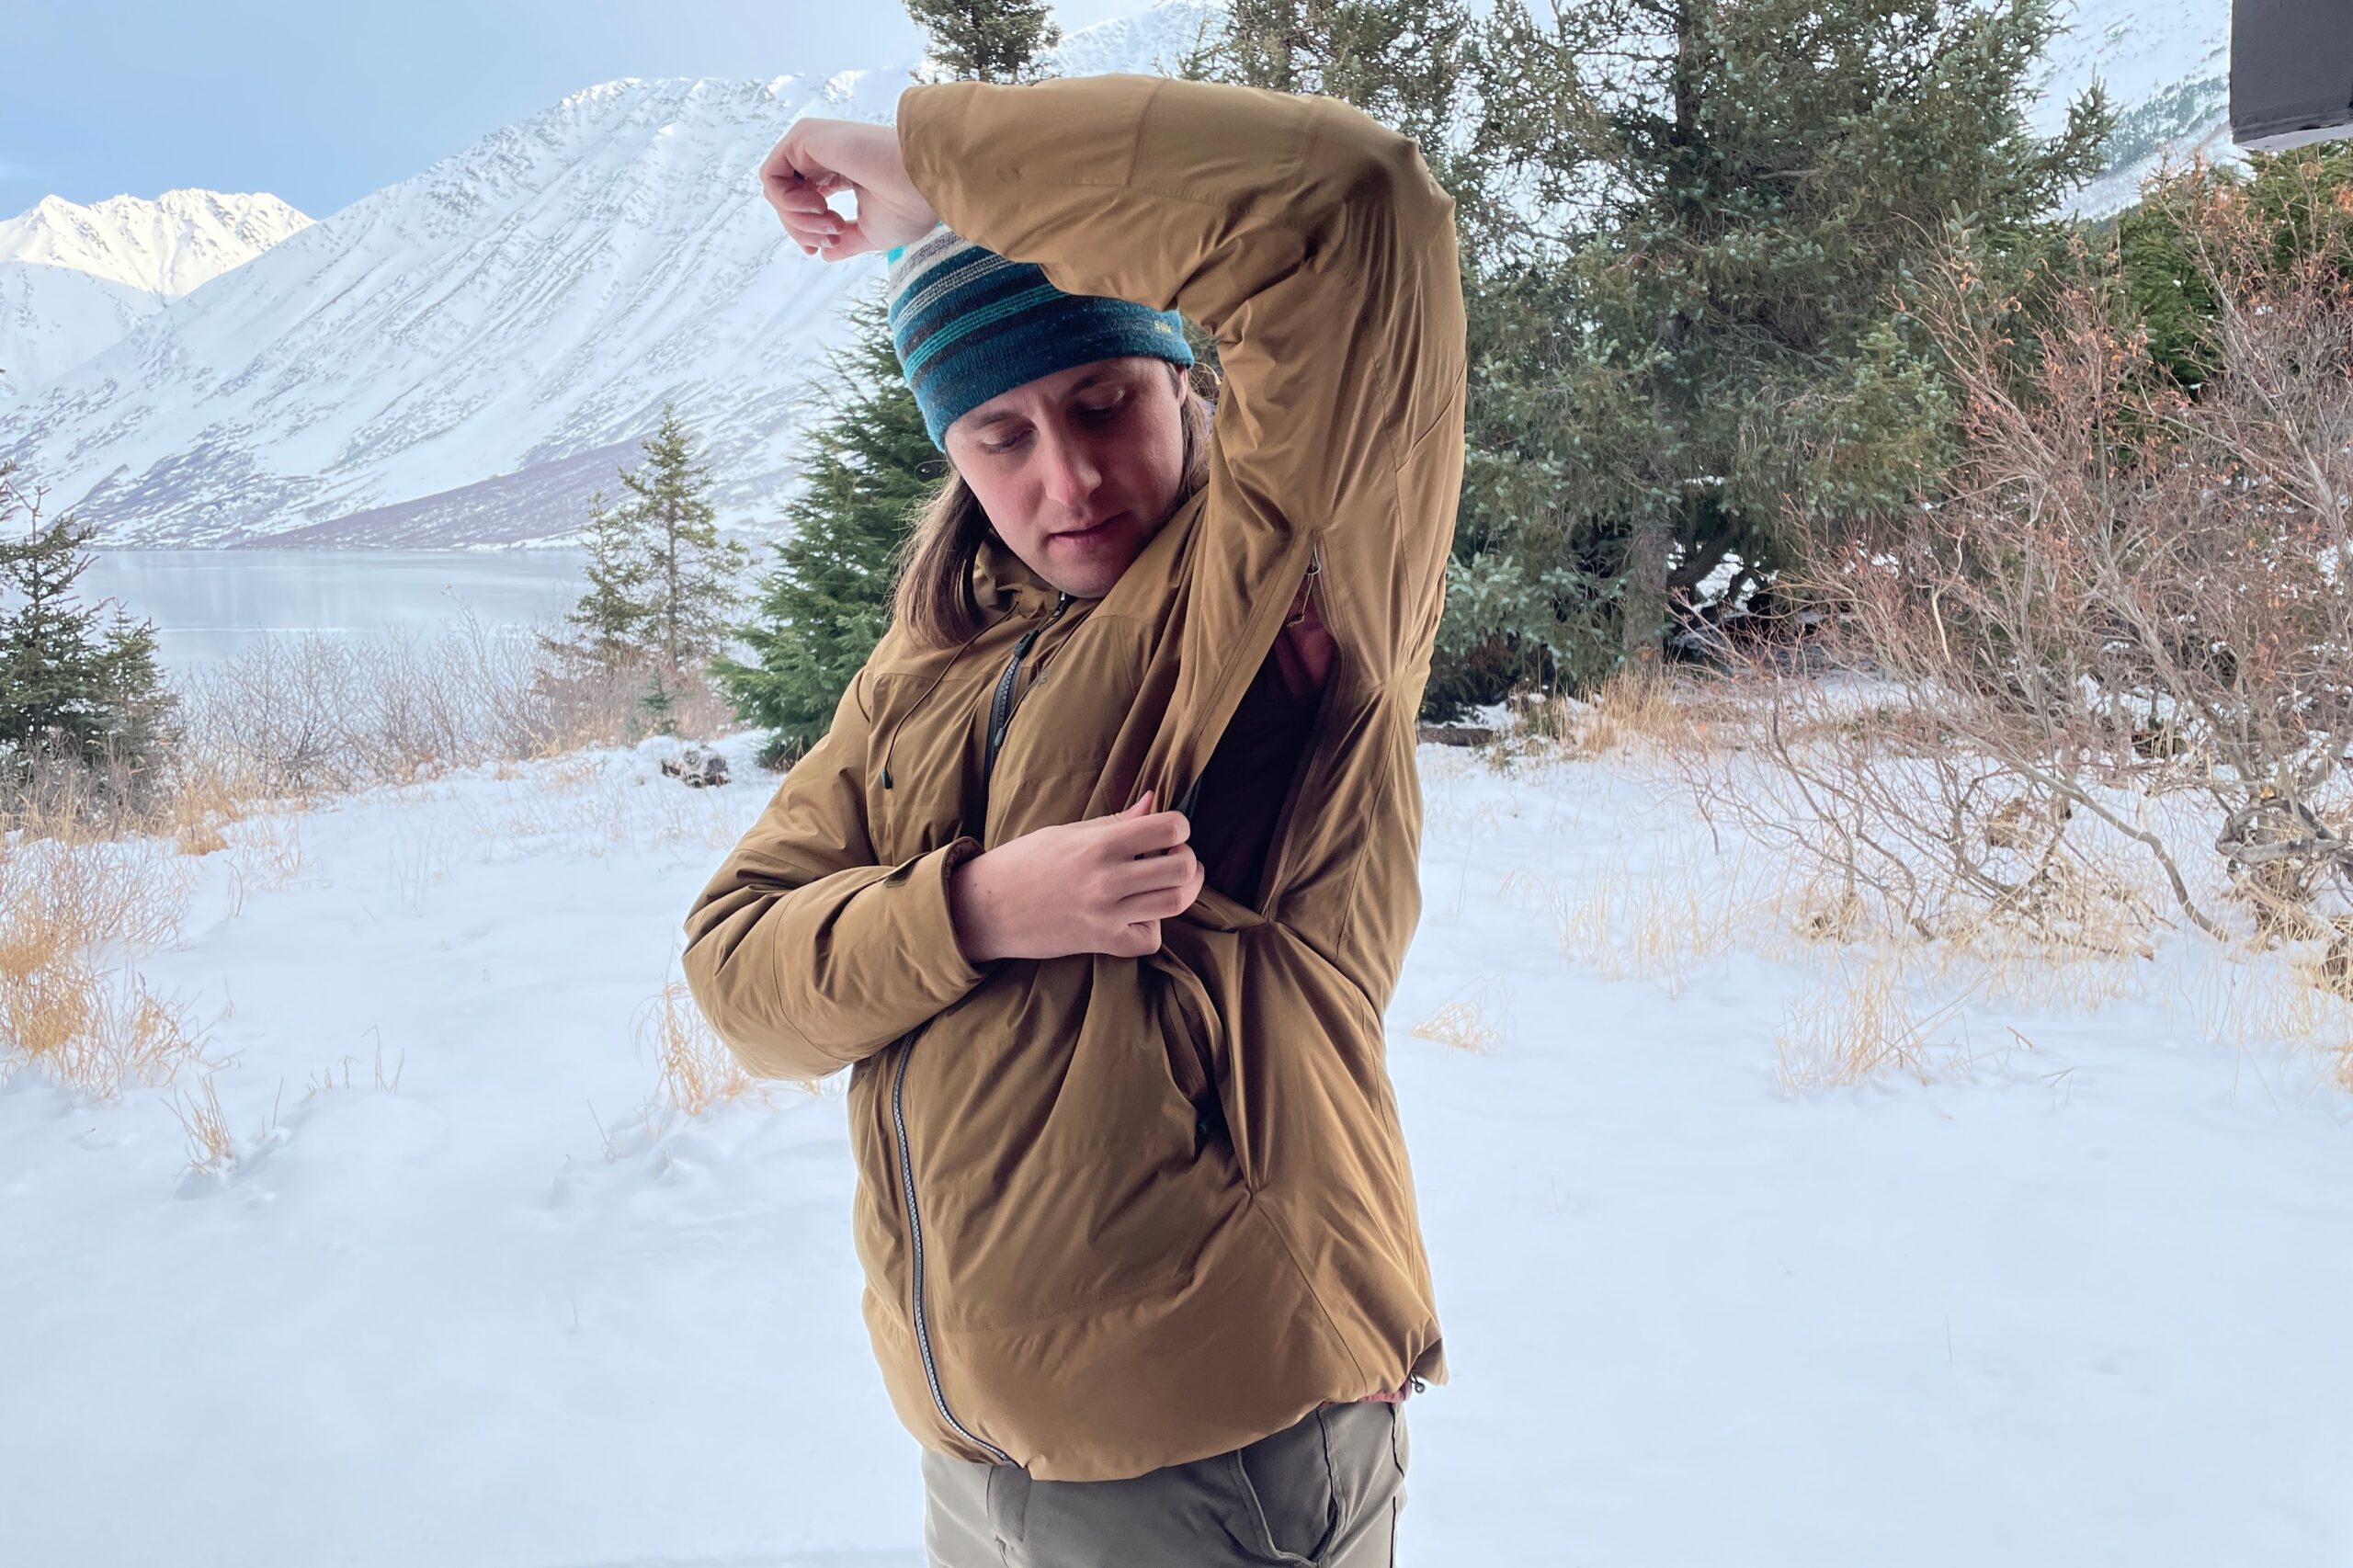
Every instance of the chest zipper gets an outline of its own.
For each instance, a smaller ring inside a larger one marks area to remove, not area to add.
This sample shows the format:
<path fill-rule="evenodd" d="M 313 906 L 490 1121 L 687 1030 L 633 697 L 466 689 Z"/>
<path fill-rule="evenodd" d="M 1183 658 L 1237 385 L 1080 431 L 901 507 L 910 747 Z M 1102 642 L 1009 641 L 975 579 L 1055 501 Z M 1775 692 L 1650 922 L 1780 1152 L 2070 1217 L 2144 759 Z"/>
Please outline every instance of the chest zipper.
<path fill-rule="evenodd" d="M 996 687 L 991 707 L 984 765 L 984 781 L 993 775 L 994 765 L 1006 732 L 1012 712 L 1020 665 L 1037 638 L 1066 611 L 1075 597 L 1064 591 L 1051 615 L 1020 637 Z"/>
<path fill-rule="evenodd" d="M 925 1305 L 925 1260 L 922 1227 L 904 1108 L 904 1087 L 915 1041 L 912 1036 L 902 1048 L 892 1085 L 892 1111 L 903 1193 L 906 1208 L 910 1242 L 910 1313 L 929 1390 L 942 1419 L 958 1434 L 1004 1465 L 1014 1463 L 1009 1455 L 977 1437 L 956 1417 L 945 1398 L 930 1339 Z M 1065 611 L 1075 597 L 1064 592 L 1051 615 L 1020 637 L 995 688 L 991 707 L 984 765 L 984 785 L 991 776 L 1010 720 L 1020 665 L 1039 635 Z"/>

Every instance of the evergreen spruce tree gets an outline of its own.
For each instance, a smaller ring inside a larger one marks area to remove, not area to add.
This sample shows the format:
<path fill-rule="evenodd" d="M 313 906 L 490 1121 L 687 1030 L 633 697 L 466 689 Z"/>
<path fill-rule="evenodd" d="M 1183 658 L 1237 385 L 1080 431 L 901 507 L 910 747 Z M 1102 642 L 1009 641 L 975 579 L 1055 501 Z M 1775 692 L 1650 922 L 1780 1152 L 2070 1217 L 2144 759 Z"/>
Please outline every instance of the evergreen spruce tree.
<path fill-rule="evenodd" d="M 2245 200 L 2268 233 L 2278 262 L 2284 267 L 2319 253 L 2327 241 L 2343 242 L 2353 226 L 2353 144 L 2336 142 L 2249 155 L 2247 168 L 2198 165 L 2155 174 L 2144 186 L 2139 202 L 2118 216 L 2114 236 L 2131 310 L 2148 333 L 2151 357 L 2184 385 L 2195 389 L 2220 368 L 2221 347 L 2216 330 L 2221 309 L 2184 224 L 2184 210 L 2195 209 L 2198 190 L 2213 185 L 2226 187 Z"/>
<path fill-rule="evenodd" d="M 1009 83 L 1032 79 L 1039 73 L 1040 57 L 1061 41 L 1061 31 L 1051 19 L 1049 0 L 907 0 L 907 12 L 929 39 L 929 54 L 943 79 Z"/>
<path fill-rule="evenodd" d="M 901 373 L 881 299 L 875 294 L 850 306 L 851 341 L 830 356 L 829 413 L 804 437 L 803 487 L 785 507 L 790 534 L 774 547 L 773 569 L 760 580 L 754 620 L 736 631 L 753 652 L 754 664 L 721 659 L 712 665 L 713 678 L 741 718 L 771 733 L 763 759 L 772 766 L 803 751 L 825 732 L 841 695 L 889 624 L 896 563 L 913 518 L 946 472 L 946 462 L 928 437 L 919 407 Z"/>
<path fill-rule="evenodd" d="M 604 670 L 620 668 L 644 660 L 651 645 L 652 610 L 646 596 L 651 569 L 636 514 L 611 509 L 601 489 L 591 497 L 587 540 L 586 590 L 564 618 L 571 633 L 562 638 L 540 637 L 542 646 L 569 663 Z"/>
<path fill-rule="evenodd" d="M 710 657 L 722 646 L 742 596 L 737 583 L 749 553 L 740 542 L 722 538 L 716 526 L 708 470 L 696 458 L 693 435 L 667 403 L 657 433 L 643 443 L 644 457 L 637 468 L 618 471 L 626 494 L 617 506 L 608 505 L 601 489 L 590 500 L 588 587 L 565 618 L 573 635 L 544 642 L 554 651 L 603 668 L 655 662 L 674 676 Z"/>
<path fill-rule="evenodd" d="M 44 523 L 40 494 L 17 483 L 12 460 L 0 463 L 0 585 L 14 603 L 0 613 L 0 750 L 13 787 L 23 784 L 36 763 L 112 764 L 141 767 L 153 761 L 163 737 L 161 725 L 176 700 L 161 688 L 152 622 L 133 622 L 119 604 L 105 617 L 105 605 L 85 606 L 78 601 L 74 583 L 94 559 L 84 549 L 96 528 L 67 513 Z"/>
<path fill-rule="evenodd" d="M 1186 74 L 1290 93 L 1314 93 L 1342 99 L 1416 140 L 1441 183 L 1450 190 L 1466 182 L 1450 161 L 1462 154 L 1456 143 L 1472 20 L 1458 0 L 1231 0 L 1222 31 L 1187 61 Z"/>
<path fill-rule="evenodd" d="M 879 290 L 849 307 L 850 341 L 829 357 L 830 381 L 820 393 L 820 414 L 805 426 L 803 486 L 785 510 L 791 534 L 775 547 L 771 569 L 759 581 L 753 619 L 734 631 L 752 652 L 752 663 L 720 657 L 710 665 L 712 678 L 743 721 L 769 731 L 761 761 L 773 767 L 795 758 L 825 732 L 843 692 L 889 625 L 897 562 L 918 514 L 948 472 L 947 461 L 930 440 L 918 405 L 904 381 Z M 1035 80 L 1059 34 L 1042 0 L 909 0 L 909 13 L 928 34 L 932 59 L 947 76 L 1000 82 Z"/>
<path fill-rule="evenodd" d="M 692 437 L 671 404 L 665 403 L 660 427 L 645 446 L 646 459 L 638 470 L 620 474 L 630 496 L 620 507 L 637 539 L 649 649 L 672 676 L 717 653 L 726 637 L 730 619 L 741 602 L 738 583 L 749 555 L 742 543 L 720 538 L 709 493 L 709 472 L 696 459 Z"/>
<path fill-rule="evenodd" d="M 1897 301 L 1912 267 L 1962 227 L 1982 236 L 1989 267 L 2050 244 L 2043 215 L 2098 165 L 2110 119 L 2097 89 L 2072 104 L 2063 133 L 2043 140 L 2025 126 L 2037 65 L 2057 27 L 2047 0 L 1984 7 L 1970 0 L 1564 0 L 1540 21 L 1521 0 L 1500 0 L 1475 40 L 1482 152 L 1515 181 L 1537 220 L 1490 265 L 1492 310 L 1461 542 L 1473 553 L 1449 605 L 1458 646 L 1495 631 L 1540 644 L 1550 675 L 1586 679 L 1658 652 L 1677 604 L 1722 567 L 1728 601 L 1768 576 L 1790 518 L 1822 527 L 1905 504 L 1936 472 L 1947 426 L 1942 387 Z"/>

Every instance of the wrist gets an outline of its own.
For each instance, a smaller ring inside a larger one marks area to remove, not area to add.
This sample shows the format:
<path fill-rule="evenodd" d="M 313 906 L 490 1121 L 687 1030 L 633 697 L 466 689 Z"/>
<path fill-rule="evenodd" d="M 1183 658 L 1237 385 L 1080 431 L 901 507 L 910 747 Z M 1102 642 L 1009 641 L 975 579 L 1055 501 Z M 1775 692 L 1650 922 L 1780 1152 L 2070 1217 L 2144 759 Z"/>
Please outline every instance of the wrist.
<path fill-rule="evenodd" d="M 947 890 L 950 921 L 957 941 L 966 961 L 977 968 L 997 957 L 985 941 L 985 918 L 983 910 L 983 885 L 985 873 L 980 870 L 979 862 L 987 857 L 976 846 L 951 855 L 947 876 Z"/>

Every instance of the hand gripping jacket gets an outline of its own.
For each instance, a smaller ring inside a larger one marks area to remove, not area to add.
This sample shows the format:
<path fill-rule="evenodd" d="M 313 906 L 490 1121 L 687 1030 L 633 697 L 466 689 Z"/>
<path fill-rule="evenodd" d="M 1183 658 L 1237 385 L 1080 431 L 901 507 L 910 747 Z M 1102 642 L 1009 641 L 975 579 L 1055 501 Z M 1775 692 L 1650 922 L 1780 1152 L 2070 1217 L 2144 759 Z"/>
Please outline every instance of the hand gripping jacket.
<path fill-rule="evenodd" d="M 798 762 L 688 914 L 685 969 L 699 1004 L 738 1058 L 758 1074 L 815 1078 L 847 1066 L 866 1321 L 898 1415 L 925 1446 L 973 1460 L 1020 1462 L 1040 1479 L 1111 1480 L 1231 1449 L 1290 1425 L 1318 1404 L 1446 1376 L 1430 1281 L 1384 1049 L 1383 1016 L 1420 912 L 1415 721 L 1438 621 L 1463 457 L 1464 323 L 1452 205 L 1411 141 L 1335 99 L 1112 74 L 1017 85 L 962 83 L 913 86 L 899 100 L 901 146 L 913 182 L 951 229 L 1004 256 L 1037 263 L 1057 288 L 1178 309 L 1217 337 L 1224 374 L 1209 484 L 1172 517 L 1101 599 L 1063 597 L 993 540 L 975 564 L 974 589 L 993 624 L 960 651 L 921 651 L 888 631 L 841 700 L 829 733 Z M 945 879 L 957 860 L 1042 826 L 1117 812 L 1146 789 L 1181 809 L 1309 575 L 1338 654 L 1253 906 L 1208 889 L 1143 960 L 1099 955 L 969 963 L 955 939 Z"/>

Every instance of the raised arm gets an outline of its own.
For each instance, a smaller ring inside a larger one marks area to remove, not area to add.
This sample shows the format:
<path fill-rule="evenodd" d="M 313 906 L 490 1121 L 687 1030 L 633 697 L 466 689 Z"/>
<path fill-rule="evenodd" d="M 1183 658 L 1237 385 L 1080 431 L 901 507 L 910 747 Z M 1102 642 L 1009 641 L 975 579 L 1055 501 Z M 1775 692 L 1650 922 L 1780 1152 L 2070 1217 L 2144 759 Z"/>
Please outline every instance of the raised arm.
<path fill-rule="evenodd" d="M 1056 287 L 1179 309 L 1217 338 L 1224 373 L 1205 526 L 1224 582 L 1265 585 L 1272 561 L 1294 559 L 1300 534 L 1319 534 L 1325 624 L 1345 652 L 1370 663 L 1377 681 L 1427 653 L 1440 607 L 1461 464 L 1464 318 L 1451 197 L 1433 180 L 1414 142 L 1339 100 L 1138 75 L 1103 75 L 1014 85 L 961 83 L 911 86 L 898 102 L 898 144 L 909 179 L 949 227 L 987 248 L 1040 266 Z"/>
<path fill-rule="evenodd" d="M 890 868 L 876 864 L 866 824 L 864 767 L 869 732 L 860 674 L 840 700 L 829 732 L 794 764 L 766 809 L 694 902 L 686 920 L 684 966 L 690 991 L 709 1022 L 749 1072 L 766 1077 L 821 1078 L 879 1050 L 969 993 L 985 975 L 964 956 L 949 910 L 948 873 L 982 846 L 967 835 Z"/>

